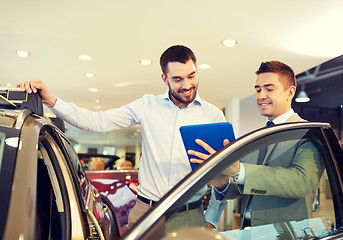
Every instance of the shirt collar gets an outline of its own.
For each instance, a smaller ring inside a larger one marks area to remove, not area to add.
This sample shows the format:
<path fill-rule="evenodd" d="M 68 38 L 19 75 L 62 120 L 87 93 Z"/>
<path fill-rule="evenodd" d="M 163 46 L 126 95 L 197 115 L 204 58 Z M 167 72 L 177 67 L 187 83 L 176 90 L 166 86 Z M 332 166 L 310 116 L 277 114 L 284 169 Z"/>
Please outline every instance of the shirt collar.
<path fill-rule="evenodd" d="M 294 114 L 294 110 L 292 109 L 289 110 L 289 111 L 283 114 L 276 118 L 272 121 L 275 124 L 280 124 L 284 123 Z"/>
<path fill-rule="evenodd" d="M 187 106 L 196 105 L 202 105 L 202 100 L 199 95 L 198 92 L 197 93 L 196 97 L 194 101 Z M 167 90 L 163 95 L 162 93 L 162 98 L 170 102 L 175 105 L 170 99 L 169 94 L 169 90 Z"/>

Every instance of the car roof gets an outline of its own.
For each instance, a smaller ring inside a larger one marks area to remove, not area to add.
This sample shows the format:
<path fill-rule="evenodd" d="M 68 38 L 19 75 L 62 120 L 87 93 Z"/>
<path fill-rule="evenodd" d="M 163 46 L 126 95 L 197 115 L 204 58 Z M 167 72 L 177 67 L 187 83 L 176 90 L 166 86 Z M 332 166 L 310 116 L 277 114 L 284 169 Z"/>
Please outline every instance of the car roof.
<path fill-rule="evenodd" d="M 44 114 L 41 98 L 38 93 L 28 94 L 20 89 L 16 88 L 0 88 L 0 110 L 1 114 L 0 121 L 0 126 L 10 127 L 19 129 L 23 124 L 26 118 L 34 114 L 41 116 L 45 115 Z M 10 94 L 14 92 L 16 94 Z"/>

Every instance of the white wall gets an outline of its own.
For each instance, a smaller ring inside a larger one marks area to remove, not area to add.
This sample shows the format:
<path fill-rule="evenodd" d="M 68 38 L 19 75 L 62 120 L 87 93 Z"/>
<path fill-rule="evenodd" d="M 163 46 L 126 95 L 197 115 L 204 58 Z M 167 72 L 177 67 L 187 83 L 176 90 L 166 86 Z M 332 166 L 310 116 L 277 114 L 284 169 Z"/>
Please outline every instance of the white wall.
<path fill-rule="evenodd" d="M 257 107 L 255 99 L 255 95 L 252 95 L 248 97 L 240 100 L 240 123 L 239 136 L 240 136 L 247 133 L 251 131 L 262 127 L 265 126 L 267 119 L 266 117 L 260 115 L 259 111 Z"/>

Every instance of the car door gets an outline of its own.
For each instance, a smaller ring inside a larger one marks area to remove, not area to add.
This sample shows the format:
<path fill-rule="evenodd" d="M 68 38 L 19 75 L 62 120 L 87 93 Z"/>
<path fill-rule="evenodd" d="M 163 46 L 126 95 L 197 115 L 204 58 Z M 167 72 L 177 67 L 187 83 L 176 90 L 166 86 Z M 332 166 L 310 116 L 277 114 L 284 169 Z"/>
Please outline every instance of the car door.
<path fill-rule="evenodd" d="M 63 152 L 63 154 L 69 166 L 73 180 L 75 184 L 75 191 L 77 195 L 79 200 L 80 206 L 85 215 L 89 218 L 89 223 L 90 233 L 95 235 L 92 237 L 97 237 L 102 238 L 111 239 L 118 235 L 116 227 L 113 223 L 113 216 L 111 212 L 108 208 L 102 201 L 100 195 L 96 189 L 91 185 L 87 178 L 86 174 L 80 161 L 76 153 L 71 144 L 65 136 L 59 131 L 55 131 L 54 134 L 57 138 Z"/>
<path fill-rule="evenodd" d="M 23 128 L 22 130 L 5 127 L 0 127 L 0 174 L 1 186 L 0 207 L 1 215 L 0 220 L 1 224 L 0 231 L 0 239 L 34 239 L 34 230 L 36 215 L 35 216 L 36 202 L 36 184 L 37 166 L 36 155 L 37 135 L 32 127 Z"/>
<path fill-rule="evenodd" d="M 331 237 L 340 234 L 342 226 L 342 171 L 343 155 L 337 139 L 329 124 L 311 123 L 291 123 L 257 130 L 238 139 L 222 149 L 186 177 L 161 199 L 159 203 L 152 209 L 124 235 L 123 239 L 194 239 L 211 235 L 216 238 L 241 239 L 303 239 Z M 227 192 L 222 191 L 222 186 L 218 186 L 212 193 L 209 209 L 211 204 L 217 207 L 221 204 L 228 204 L 223 212 L 217 211 L 219 221 L 216 232 L 202 227 L 190 226 L 185 222 L 184 227 L 166 232 L 166 227 L 172 212 L 176 211 L 190 199 L 205 185 L 209 184 L 214 190 L 214 185 L 218 184 L 217 180 L 231 165 L 239 160 L 245 167 L 245 177 L 244 184 L 237 184 L 228 178 Z M 243 228 L 241 218 L 246 216 L 244 202 L 247 198 L 252 214 L 251 226 Z M 261 148 L 268 148 L 263 165 L 256 165 L 259 152 Z M 220 194 L 224 194 L 224 199 L 220 201 Z"/>

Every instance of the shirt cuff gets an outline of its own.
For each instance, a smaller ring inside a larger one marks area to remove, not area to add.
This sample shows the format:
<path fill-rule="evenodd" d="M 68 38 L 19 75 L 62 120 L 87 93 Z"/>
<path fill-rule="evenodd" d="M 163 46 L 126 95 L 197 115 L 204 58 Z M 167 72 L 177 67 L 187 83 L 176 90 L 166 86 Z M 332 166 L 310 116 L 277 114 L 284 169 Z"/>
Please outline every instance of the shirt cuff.
<path fill-rule="evenodd" d="M 238 177 L 236 181 L 234 182 L 237 184 L 239 184 L 244 185 L 245 179 L 245 167 L 243 163 L 240 163 L 240 172 Z"/>
<path fill-rule="evenodd" d="M 51 109 L 50 107 L 51 112 L 55 114 L 55 115 L 63 120 L 65 120 L 65 117 L 63 116 L 67 115 L 65 113 L 66 109 L 68 109 L 68 104 L 64 101 L 61 99 L 57 97 L 57 99 L 55 104 Z"/>

